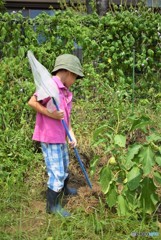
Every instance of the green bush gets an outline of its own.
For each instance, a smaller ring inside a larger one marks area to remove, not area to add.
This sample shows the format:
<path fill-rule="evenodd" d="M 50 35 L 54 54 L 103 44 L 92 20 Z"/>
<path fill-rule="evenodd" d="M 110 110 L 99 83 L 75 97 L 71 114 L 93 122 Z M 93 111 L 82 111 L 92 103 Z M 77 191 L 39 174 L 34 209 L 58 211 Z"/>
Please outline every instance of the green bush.
<path fill-rule="evenodd" d="M 98 128 L 94 132 L 94 147 L 99 147 L 103 150 L 104 164 L 99 170 L 99 180 L 102 190 L 105 195 L 106 202 L 109 208 L 115 208 L 119 216 L 136 216 L 144 217 L 148 214 L 154 213 L 159 205 L 160 199 L 159 192 L 161 180 L 160 165 L 161 167 L 161 146 L 160 148 L 161 139 L 160 135 L 152 131 L 146 131 L 152 123 L 149 117 L 143 116 L 139 118 L 132 116 L 134 117 L 129 118 L 129 131 L 126 135 L 115 130 L 108 123 Z M 96 171 L 96 167 L 99 163 L 101 156 L 95 156 L 91 164 L 91 170 L 92 176 Z"/>

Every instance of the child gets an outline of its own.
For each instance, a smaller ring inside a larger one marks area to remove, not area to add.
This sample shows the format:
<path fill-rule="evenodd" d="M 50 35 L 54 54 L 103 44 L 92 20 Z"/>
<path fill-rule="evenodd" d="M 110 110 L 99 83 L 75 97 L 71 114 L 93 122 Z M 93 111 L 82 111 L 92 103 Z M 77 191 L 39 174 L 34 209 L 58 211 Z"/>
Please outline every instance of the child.
<path fill-rule="evenodd" d="M 51 79 L 56 82 L 59 91 L 59 95 L 60 102 L 59 104 L 60 110 L 58 112 L 52 103 L 52 99 L 49 97 L 39 102 L 37 101 L 37 97 L 36 93 L 31 97 L 28 103 L 30 107 L 31 107 L 37 111 L 36 122 L 33 136 L 33 140 L 40 142 L 46 165 L 49 179 L 48 177 L 47 202 L 46 209 L 47 213 L 58 213 L 65 217 L 71 214 L 63 209 L 60 203 L 61 194 L 62 192 L 66 195 L 77 195 L 77 190 L 73 188 L 69 188 L 67 185 L 69 178 L 68 174 L 69 158 L 67 145 L 66 140 L 67 138 L 65 130 L 60 119 L 64 119 L 67 124 L 69 128 L 69 132 L 72 138 L 72 142 L 69 141 L 69 143 L 73 148 L 77 144 L 75 136 L 71 126 L 70 120 L 70 116 L 72 99 L 72 94 L 69 90 L 70 86 L 75 83 L 76 79 L 84 76 L 82 71 L 82 67 L 80 61 L 76 56 L 69 54 L 64 54 L 57 57 L 55 62 L 55 66 L 52 73 L 55 75 Z"/>

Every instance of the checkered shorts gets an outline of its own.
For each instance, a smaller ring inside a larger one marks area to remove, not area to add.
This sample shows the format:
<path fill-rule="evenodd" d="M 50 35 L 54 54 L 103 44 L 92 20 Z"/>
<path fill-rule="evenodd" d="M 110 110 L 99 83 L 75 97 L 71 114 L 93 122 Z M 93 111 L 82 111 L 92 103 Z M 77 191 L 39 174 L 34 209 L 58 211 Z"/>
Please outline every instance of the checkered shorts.
<path fill-rule="evenodd" d="M 48 183 L 47 181 L 48 188 L 52 189 L 53 191 L 58 192 L 62 189 L 64 185 L 64 181 L 67 177 L 68 176 L 69 156 L 68 151 L 67 144 L 51 144 L 41 143 L 41 146 L 47 169 L 48 177 Z"/>

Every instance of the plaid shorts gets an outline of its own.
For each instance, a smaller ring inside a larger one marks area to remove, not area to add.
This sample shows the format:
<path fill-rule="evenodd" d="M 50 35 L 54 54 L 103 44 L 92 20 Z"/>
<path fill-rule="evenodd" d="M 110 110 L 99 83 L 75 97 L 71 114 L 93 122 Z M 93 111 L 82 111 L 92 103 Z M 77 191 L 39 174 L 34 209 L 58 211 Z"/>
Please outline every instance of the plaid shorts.
<path fill-rule="evenodd" d="M 41 146 L 42 150 L 46 165 L 48 176 L 48 183 L 47 181 L 48 188 L 52 189 L 53 191 L 58 192 L 64 187 L 64 181 L 67 177 L 68 175 L 69 157 L 67 144 L 51 144 L 41 143 Z"/>

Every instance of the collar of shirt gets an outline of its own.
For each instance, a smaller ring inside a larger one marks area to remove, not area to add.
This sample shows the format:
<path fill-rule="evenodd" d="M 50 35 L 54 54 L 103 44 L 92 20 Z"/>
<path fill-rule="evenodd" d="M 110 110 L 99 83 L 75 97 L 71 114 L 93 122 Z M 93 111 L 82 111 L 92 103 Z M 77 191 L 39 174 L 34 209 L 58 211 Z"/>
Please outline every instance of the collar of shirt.
<path fill-rule="evenodd" d="M 63 88 L 69 91 L 67 87 L 65 87 L 63 83 L 61 81 L 57 76 L 53 76 L 53 79 L 56 83 L 58 87 L 59 88 Z"/>
<path fill-rule="evenodd" d="M 61 93 L 62 91 L 64 96 L 66 100 L 66 102 L 67 104 L 71 102 L 72 101 L 72 97 L 73 95 L 65 85 L 64 87 L 64 85 L 61 81 L 57 76 L 53 76 L 53 80 L 54 80 L 58 87 L 59 90 L 60 88 Z"/>

